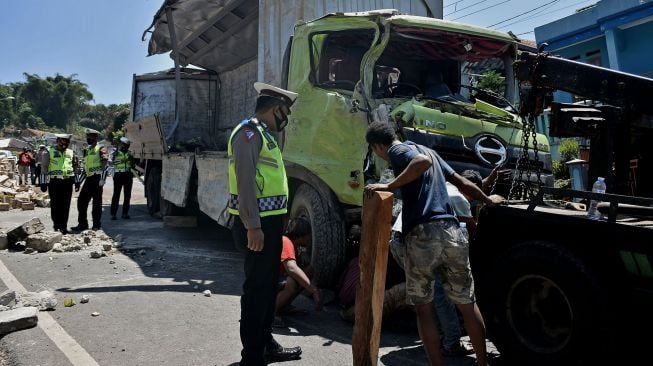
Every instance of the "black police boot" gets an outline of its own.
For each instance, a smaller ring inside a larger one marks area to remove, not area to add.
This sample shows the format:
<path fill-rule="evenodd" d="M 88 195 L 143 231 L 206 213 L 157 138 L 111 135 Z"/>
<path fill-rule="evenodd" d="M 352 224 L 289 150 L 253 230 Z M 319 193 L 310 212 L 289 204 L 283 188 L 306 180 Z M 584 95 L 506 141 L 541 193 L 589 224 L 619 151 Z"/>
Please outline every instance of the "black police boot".
<path fill-rule="evenodd" d="M 302 353 L 300 346 L 288 348 L 283 347 L 273 339 L 266 347 L 265 352 L 265 358 L 267 362 L 281 362 L 299 359 Z"/>
<path fill-rule="evenodd" d="M 69 228 L 71 229 L 69 230 L 76 232 L 80 232 L 88 229 L 89 228 L 88 225 L 86 225 L 78 224 L 77 226 Z"/>

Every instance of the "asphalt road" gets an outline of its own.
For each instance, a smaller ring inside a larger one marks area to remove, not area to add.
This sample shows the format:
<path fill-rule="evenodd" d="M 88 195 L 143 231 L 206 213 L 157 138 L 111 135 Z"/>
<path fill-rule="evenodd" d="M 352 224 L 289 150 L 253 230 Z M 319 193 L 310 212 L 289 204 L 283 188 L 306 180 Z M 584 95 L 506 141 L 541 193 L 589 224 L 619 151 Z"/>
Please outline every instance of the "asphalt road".
<path fill-rule="evenodd" d="M 87 365 L 95 363 L 103 365 L 231 365 L 238 361 L 241 347 L 238 332 L 241 285 L 243 280 L 241 254 L 234 249 L 229 232 L 209 220 L 202 220 L 200 227 L 191 229 L 166 228 L 161 221 L 147 215 L 142 184 L 135 180 L 130 220 L 109 220 L 109 206 L 112 184 L 110 179 L 105 187 L 103 231 L 112 238 L 122 234 L 124 246 L 101 259 L 91 259 L 88 252 L 25 254 L 21 252 L 0 251 L 0 292 L 8 287 L 22 286 L 29 291 L 52 290 L 60 302 L 56 309 L 41 316 L 37 327 L 12 333 L 0 339 L 0 352 L 8 365 Z M 275 331 L 275 337 L 282 345 L 303 347 L 303 359 L 284 364 L 333 366 L 352 365 L 351 341 L 352 325 L 339 319 L 337 305 L 327 305 L 322 312 L 286 318 L 289 328 Z M 379 365 L 423 365 L 427 363 L 412 317 L 384 327 L 379 355 Z M 48 209 L 38 208 L 34 211 L 14 210 L 0 213 L 0 229 L 10 228 L 32 217 L 39 217 L 49 230 L 52 226 Z M 90 302 L 67 308 L 62 305 L 64 297 L 71 296 L 78 299 L 83 295 L 90 295 Z M 445 358 L 445 365 L 474 365 L 474 357 Z M 77 225 L 76 199 L 73 199 L 68 227 Z M 309 311 L 313 308 L 310 300 L 301 296 L 294 304 Z M 488 344 L 497 365 L 500 361 L 492 345 Z M 208 288 L 213 294 L 207 298 L 201 293 Z M 99 312 L 100 316 L 92 317 L 92 312 Z"/>

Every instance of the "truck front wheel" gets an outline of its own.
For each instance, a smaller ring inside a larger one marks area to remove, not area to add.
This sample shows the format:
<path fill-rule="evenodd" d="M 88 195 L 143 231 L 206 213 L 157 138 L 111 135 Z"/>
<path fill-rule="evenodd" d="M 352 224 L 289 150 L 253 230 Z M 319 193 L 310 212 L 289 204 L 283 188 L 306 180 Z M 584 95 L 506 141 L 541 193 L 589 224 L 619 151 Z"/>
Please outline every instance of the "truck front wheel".
<path fill-rule="evenodd" d="M 602 292 L 596 280 L 583 262 L 567 249 L 554 243 L 534 241 L 522 243 L 512 248 L 495 263 L 490 287 L 485 290 L 489 298 L 482 304 L 491 308 L 492 317 L 488 321 L 488 331 L 503 357 L 516 364 L 542 365 L 569 364 L 597 356 L 596 345 L 601 344 L 609 334 L 607 294 Z"/>
<path fill-rule="evenodd" d="M 337 207 L 334 203 L 327 200 L 335 200 L 330 196 L 321 196 L 314 188 L 307 184 L 301 184 L 293 195 L 290 213 L 291 218 L 303 217 L 308 220 L 311 226 L 312 236 L 307 248 L 312 270 L 312 281 L 316 282 L 318 286 L 328 288 L 333 287 L 345 263 L 346 249 L 344 234 L 344 223 L 338 211 L 330 207 Z"/>

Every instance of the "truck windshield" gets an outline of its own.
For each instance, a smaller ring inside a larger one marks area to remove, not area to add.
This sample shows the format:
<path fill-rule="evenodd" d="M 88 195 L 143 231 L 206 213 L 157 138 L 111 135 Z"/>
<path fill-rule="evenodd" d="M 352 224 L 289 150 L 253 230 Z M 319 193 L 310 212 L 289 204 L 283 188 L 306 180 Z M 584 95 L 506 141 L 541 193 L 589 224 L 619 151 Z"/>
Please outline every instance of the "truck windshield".
<path fill-rule="evenodd" d="M 388 45 L 376 63 L 372 92 L 375 98 L 400 98 L 421 95 L 426 98 L 465 102 L 469 102 L 477 98 L 501 107 L 509 105 L 503 99 L 491 94 L 495 93 L 514 103 L 514 80 L 511 67 L 514 56 L 514 48 L 512 44 L 502 41 L 463 34 L 430 29 L 393 27 Z"/>

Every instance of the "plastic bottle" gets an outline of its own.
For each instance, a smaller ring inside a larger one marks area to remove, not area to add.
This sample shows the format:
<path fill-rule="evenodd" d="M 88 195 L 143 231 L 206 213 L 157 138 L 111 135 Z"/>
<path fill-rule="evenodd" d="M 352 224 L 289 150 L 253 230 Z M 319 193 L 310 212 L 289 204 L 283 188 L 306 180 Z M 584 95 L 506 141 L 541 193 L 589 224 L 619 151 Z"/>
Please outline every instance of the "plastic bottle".
<path fill-rule="evenodd" d="M 459 225 L 461 231 L 465 239 L 466 240 L 468 241 L 469 240 L 469 236 L 467 228 L 466 223 L 462 222 L 460 222 Z"/>
<path fill-rule="evenodd" d="M 597 208 L 599 202 L 596 200 L 591 200 L 589 208 L 586 217 L 593 220 L 598 220 L 601 218 L 601 214 Z M 593 184 L 592 191 L 594 193 L 606 193 L 606 185 L 603 177 L 598 177 L 597 181 Z"/>

